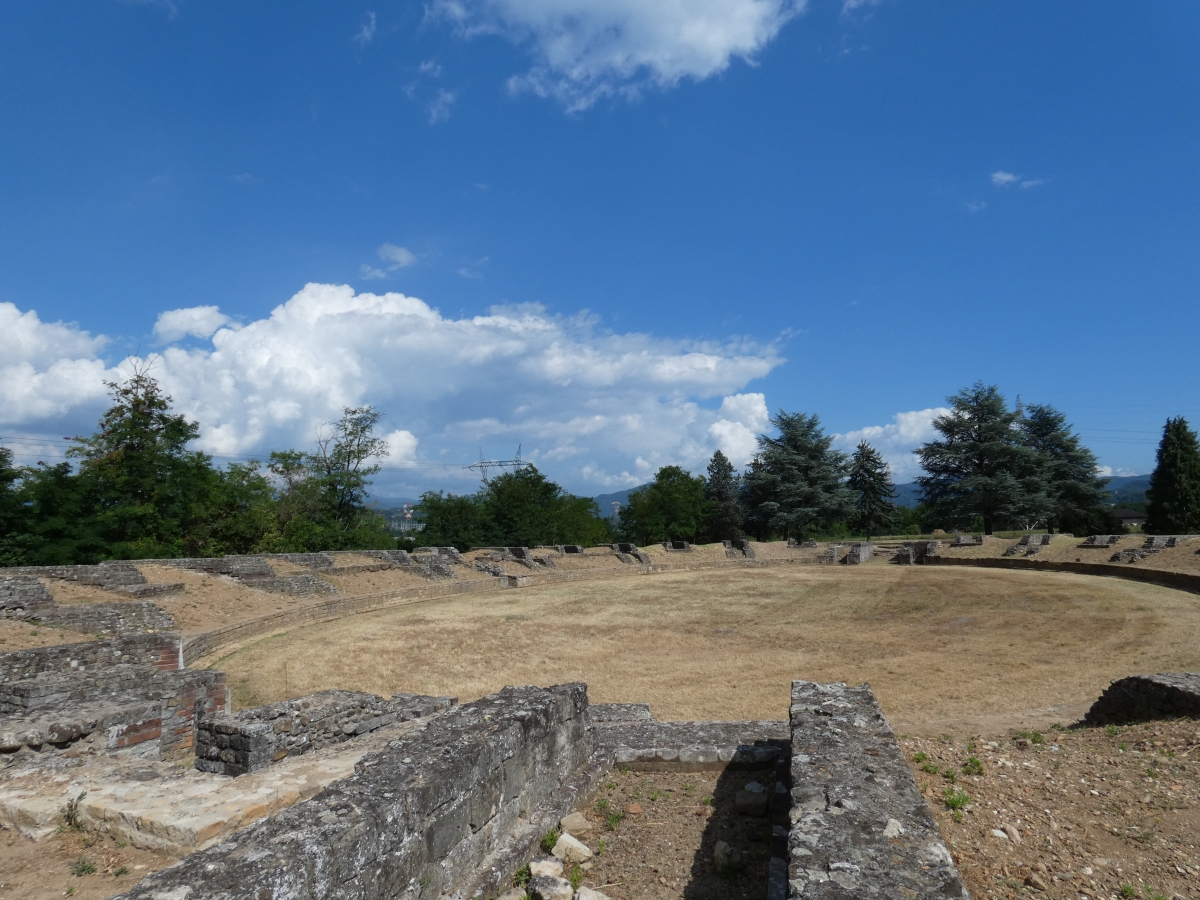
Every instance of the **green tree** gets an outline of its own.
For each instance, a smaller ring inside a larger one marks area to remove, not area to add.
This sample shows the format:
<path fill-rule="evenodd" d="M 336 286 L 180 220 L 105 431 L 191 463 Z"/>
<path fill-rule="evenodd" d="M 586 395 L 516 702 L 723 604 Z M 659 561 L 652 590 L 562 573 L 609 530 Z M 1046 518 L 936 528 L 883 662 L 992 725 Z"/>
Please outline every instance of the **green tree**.
<path fill-rule="evenodd" d="M 9 448 L 0 447 L 0 566 L 22 565 L 26 557 L 26 539 L 30 518 L 29 511 L 23 502 L 20 492 L 20 471 L 14 464 L 14 454 Z"/>
<path fill-rule="evenodd" d="M 952 411 L 935 419 L 932 425 L 943 437 L 924 445 L 915 451 L 926 474 L 917 478 L 925 500 L 931 507 L 936 518 L 948 524 L 967 526 L 977 517 L 981 518 L 984 532 L 990 536 L 998 523 L 1015 520 L 1030 513 L 1032 492 L 1021 476 L 1033 476 L 1037 469 L 1034 451 L 1026 446 L 1017 426 L 1017 414 L 1009 409 L 998 388 L 978 383 L 947 398 Z"/>
<path fill-rule="evenodd" d="M 832 438 L 825 434 L 816 415 L 781 412 L 770 420 L 779 433 L 778 437 L 762 435 L 758 438 L 759 450 L 743 479 L 743 495 L 749 525 L 765 540 L 771 533 L 803 540 L 808 530 L 831 527 L 854 514 L 854 497 L 845 484 L 847 469 L 846 455 L 832 449 Z"/>
<path fill-rule="evenodd" d="M 708 503 L 705 529 L 710 539 L 716 541 L 737 540 L 742 537 L 743 512 L 740 499 L 741 479 L 731 462 L 721 451 L 717 449 L 708 464 L 704 495 Z"/>
<path fill-rule="evenodd" d="M 1097 460 L 1093 453 L 1081 444 L 1080 438 L 1072 432 L 1065 415 L 1049 405 L 1029 405 L 1018 421 L 1026 446 L 1033 451 L 1033 463 L 1036 474 L 1033 483 L 1044 510 L 1048 530 L 1053 533 L 1055 528 L 1077 534 L 1089 534 L 1114 528 L 1108 507 L 1107 480 L 1097 475 Z M 1031 490 L 1027 481 L 1026 490 Z"/>
<path fill-rule="evenodd" d="M 461 550 L 483 546 L 534 546 L 572 543 L 588 546 L 611 540 L 611 527 L 600 517 L 599 509 L 591 498 L 574 496 L 547 478 L 530 464 L 492 478 L 474 495 L 466 496 L 426 492 L 416 510 L 426 528 L 414 536 L 424 546 L 454 546 Z"/>
<path fill-rule="evenodd" d="M 424 530 L 412 534 L 418 544 L 425 546 L 453 546 L 462 551 L 487 545 L 487 532 L 484 508 L 479 495 L 457 495 L 431 491 L 423 494 L 415 511 L 417 517 L 424 525 Z"/>
<path fill-rule="evenodd" d="M 199 434 L 198 425 L 171 411 L 171 400 L 146 370 L 139 368 L 125 383 L 108 382 L 114 402 L 101 419 L 99 430 L 91 436 L 73 438 L 75 445 L 67 451 L 69 457 L 79 460 L 78 480 L 83 493 L 82 514 L 92 516 L 96 531 L 107 545 L 106 555 L 117 558 L 138 558 L 185 555 L 187 548 L 185 539 L 205 516 L 207 502 L 220 480 L 207 455 L 186 448 Z"/>
<path fill-rule="evenodd" d="M 875 525 L 882 527 L 891 523 L 895 507 L 892 501 L 897 495 L 888 469 L 881 455 L 865 441 L 861 441 L 851 458 L 846 486 L 853 492 L 860 525 L 870 541 Z"/>
<path fill-rule="evenodd" d="M 1148 504 L 1146 531 L 1152 534 L 1191 534 L 1200 529 L 1200 446 L 1196 433 L 1189 426 L 1184 417 L 1167 420 L 1157 454 L 1156 467 L 1151 476 L 1150 487 L 1147 492 Z"/>
<path fill-rule="evenodd" d="M 633 542 L 643 545 L 654 542 L 679 540 L 696 541 L 705 520 L 708 506 L 705 496 L 705 480 L 677 466 L 660 467 L 653 482 L 630 494 L 628 502 L 619 513 L 621 532 Z"/>
<path fill-rule="evenodd" d="M 384 518 L 366 505 L 371 476 L 381 470 L 377 460 L 389 454 L 387 443 L 373 433 L 383 415 L 372 407 L 344 408 L 342 418 L 319 435 L 314 449 L 307 452 L 292 450 L 272 452 L 267 465 L 276 482 L 278 529 L 267 543 L 281 550 L 307 552 L 335 549 L 394 549 L 397 541 L 387 531 Z"/>
<path fill-rule="evenodd" d="M 606 524 L 600 519 L 599 510 L 593 499 L 572 495 L 547 478 L 532 465 L 526 465 L 491 479 L 485 487 L 482 496 L 488 542 L 496 546 L 531 546 L 570 543 L 588 545 L 604 540 L 608 534 Z"/>

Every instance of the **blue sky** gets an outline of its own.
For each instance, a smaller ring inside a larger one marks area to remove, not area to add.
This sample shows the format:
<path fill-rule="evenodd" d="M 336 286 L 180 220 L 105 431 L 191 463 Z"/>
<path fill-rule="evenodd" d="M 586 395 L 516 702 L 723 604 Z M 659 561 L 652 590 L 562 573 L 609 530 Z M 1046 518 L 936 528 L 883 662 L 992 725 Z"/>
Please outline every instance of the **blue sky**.
<path fill-rule="evenodd" d="M 1200 8 L 1193 3 L 709 0 L 468 0 L 351 4 L 11 1 L 0 6 L 0 436 L 27 461 L 62 453 L 62 436 L 90 429 L 104 405 L 103 381 L 127 369 L 129 355 L 149 357 L 181 408 L 202 423 L 201 448 L 232 459 L 308 443 L 343 406 L 370 402 L 385 410 L 394 453 L 378 484 L 383 495 L 410 496 L 427 487 L 472 488 L 461 464 L 521 451 L 573 491 L 596 494 L 644 482 L 660 464 L 679 462 L 698 471 L 717 446 L 744 462 L 770 410 L 815 411 L 845 447 L 864 434 L 886 452 L 900 481 L 916 474 L 910 454 L 948 394 L 978 379 L 1063 409 L 1113 472 L 1149 472 L 1164 418 L 1181 414 L 1200 424 L 1200 311 Z"/>

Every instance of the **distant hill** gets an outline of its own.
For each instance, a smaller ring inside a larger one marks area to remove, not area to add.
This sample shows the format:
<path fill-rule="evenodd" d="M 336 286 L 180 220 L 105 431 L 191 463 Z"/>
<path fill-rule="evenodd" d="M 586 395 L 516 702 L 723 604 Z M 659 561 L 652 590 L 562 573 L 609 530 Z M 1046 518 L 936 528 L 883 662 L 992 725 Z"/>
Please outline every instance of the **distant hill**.
<path fill-rule="evenodd" d="M 593 498 L 600 508 L 600 513 L 603 518 L 613 518 L 613 513 L 612 502 L 619 502 L 623 507 L 628 504 L 628 496 L 634 491 L 639 490 L 647 485 L 640 486 L 610 494 L 598 495 Z"/>
<path fill-rule="evenodd" d="M 1110 476 L 1108 485 L 1111 504 L 1119 506 L 1146 502 L 1145 492 L 1149 487 L 1150 475 L 1136 475 L 1134 476 Z M 895 485 L 898 495 L 895 501 L 896 506 L 914 508 L 920 500 L 921 492 L 920 486 L 914 482 Z"/>

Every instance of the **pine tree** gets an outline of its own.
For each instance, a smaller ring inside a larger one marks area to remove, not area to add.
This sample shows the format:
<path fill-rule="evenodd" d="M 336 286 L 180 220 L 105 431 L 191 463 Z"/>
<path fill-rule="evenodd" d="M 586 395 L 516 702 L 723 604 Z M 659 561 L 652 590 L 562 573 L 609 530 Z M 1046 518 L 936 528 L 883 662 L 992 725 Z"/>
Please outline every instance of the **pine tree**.
<path fill-rule="evenodd" d="M 881 455 L 866 442 L 861 441 L 851 459 L 847 486 L 854 495 L 860 523 L 870 541 L 875 525 L 883 526 L 890 523 L 895 506 L 891 501 L 897 496 L 889 471 Z"/>
<path fill-rule="evenodd" d="M 1157 454 L 1157 463 L 1146 495 L 1149 501 L 1146 530 L 1152 534 L 1190 534 L 1200 530 L 1200 443 L 1184 417 L 1167 420 Z"/>
<path fill-rule="evenodd" d="M 705 486 L 705 496 L 709 504 L 707 516 L 707 526 L 710 538 L 715 541 L 734 540 L 740 539 L 743 514 L 739 498 L 741 480 L 729 459 L 718 449 L 713 455 L 707 468 L 708 476 Z"/>
<path fill-rule="evenodd" d="M 916 451 L 926 475 L 916 479 L 935 515 L 950 524 L 967 525 L 976 517 L 982 518 L 985 533 L 991 535 L 997 523 L 1028 517 L 1037 504 L 1036 463 L 1034 452 L 1025 445 L 1017 426 L 1018 414 L 1010 410 L 996 387 L 978 383 L 949 397 L 952 411 L 932 422 L 943 438 L 925 444 Z"/>
<path fill-rule="evenodd" d="M 808 530 L 842 521 L 853 513 L 854 499 L 844 482 L 847 467 L 846 454 L 831 449 L 832 439 L 824 433 L 817 416 L 782 411 L 770 420 L 779 432 L 779 437 L 759 436 L 759 452 L 745 476 L 743 493 L 749 520 L 764 539 L 772 533 L 803 539 Z"/>
<path fill-rule="evenodd" d="M 1080 534 L 1087 534 L 1110 528 L 1111 513 L 1107 509 L 1107 481 L 1097 475 L 1097 460 L 1093 453 L 1081 444 L 1078 436 L 1072 432 L 1064 414 L 1049 405 L 1029 405 L 1019 423 L 1026 444 L 1035 454 L 1033 461 L 1036 471 L 1036 489 L 1044 500 L 1048 530 L 1052 533 L 1057 525 L 1060 530 Z M 1031 487 L 1027 482 L 1026 491 L 1032 494 Z"/>

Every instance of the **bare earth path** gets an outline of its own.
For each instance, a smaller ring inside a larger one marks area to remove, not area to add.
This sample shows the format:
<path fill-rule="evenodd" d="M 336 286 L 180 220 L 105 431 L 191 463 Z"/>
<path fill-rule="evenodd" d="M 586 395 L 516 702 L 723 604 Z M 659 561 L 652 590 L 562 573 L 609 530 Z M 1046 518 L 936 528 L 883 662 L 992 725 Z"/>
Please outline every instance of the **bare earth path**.
<path fill-rule="evenodd" d="M 332 687 L 361 689 L 384 695 L 399 691 L 457 695 L 465 702 L 510 684 L 547 684 L 577 680 L 587 681 L 592 702 L 649 702 L 658 719 L 783 719 L 792 678 L 871 683 L 896 730 L 918 735 L 995 732 L 1010 727 L 1034 728 L 1075 721 L 1111 680 L 1131 673 L 1200 670 L 1200 596 L 1154 586 L 1061 573 L 868 566 L 678 572 L 588 583 L 562 584 L 431 601 L 416 607 L 357 616 L 270 636 L 204 662 L 228 672 L 238 706 L 254 705 Z"/>

